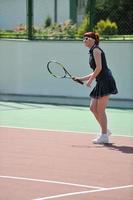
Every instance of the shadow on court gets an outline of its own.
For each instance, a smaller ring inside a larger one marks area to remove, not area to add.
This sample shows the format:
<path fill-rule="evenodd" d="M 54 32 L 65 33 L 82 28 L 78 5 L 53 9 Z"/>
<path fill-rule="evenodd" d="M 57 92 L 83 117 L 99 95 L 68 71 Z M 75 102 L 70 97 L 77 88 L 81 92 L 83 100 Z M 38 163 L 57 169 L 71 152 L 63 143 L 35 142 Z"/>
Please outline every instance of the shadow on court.
<path fill-rule="evenodd" d="M 121 146 L 118 146 L 112 143 L 108 144 L 104 144 L 106 145 L 103 145 L 111 150 L 119 151 L 123 153 L 129 154 L 133 154 L 133 146 L 123 146 L 125 145 Z"/>
<path fill-rule="evenodd" d="M 110 144 L 98 145 L 93 146 L 85 145 L 72 145 L 72 147 L 77 148 L 106 148 L 110 150 L 117 151 L 119 151 L 123 153 L 129 154 L 133 154 L 133 146 L 126 146 L 122 145 L 124 146 L 119 146 L 113 143 L 108 143 Z"/>

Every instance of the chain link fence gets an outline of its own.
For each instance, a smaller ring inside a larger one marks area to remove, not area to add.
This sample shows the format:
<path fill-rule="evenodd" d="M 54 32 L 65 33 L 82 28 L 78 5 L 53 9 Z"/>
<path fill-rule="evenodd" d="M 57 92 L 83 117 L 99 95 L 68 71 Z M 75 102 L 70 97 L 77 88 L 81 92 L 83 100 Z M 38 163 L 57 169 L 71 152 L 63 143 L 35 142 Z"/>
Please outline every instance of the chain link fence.
<path fill-rule="evenodd" d="M 84 32 L 89 31 L 96 31 L 100 34 L 103 39 L 124 40 L 133 40 L 133 28 L 132 24 L 133 20 L 133 0 L 69 0 L 7 0 L 0 0 L 0 38 L 10 38 L 33 39 L 46 39 L 68 40 L 72 39 L 74 40 L 81 39 Z"/>
<path fill-rule="evenodd" d="M 133 33 L 133 28 L 132 24 L 133 20 L 133 0 L 96 0 L 95 7 L 95 13 L 94 26 L 101 20 L 107 21 L 105 20 L 110 20 L 110 21 L 115 23 L 117 28 L 116 33 L 116 34 L 121 35 L 132 35 Z"/>

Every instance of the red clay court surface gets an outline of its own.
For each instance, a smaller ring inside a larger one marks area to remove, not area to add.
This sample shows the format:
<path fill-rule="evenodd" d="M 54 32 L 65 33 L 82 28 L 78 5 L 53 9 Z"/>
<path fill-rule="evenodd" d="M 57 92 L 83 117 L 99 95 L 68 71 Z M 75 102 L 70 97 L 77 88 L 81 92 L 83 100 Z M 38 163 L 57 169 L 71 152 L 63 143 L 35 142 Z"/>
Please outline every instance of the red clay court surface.
<path fill-rule="evenodd" d="M 112 143 L 108 145 L 95 145 L 90 141 L 94 138 L 94 134 L 77 134 L 70 132 L 63 132 L 39 130 L 12 128 L 0 127 L 0 200 L 45 200 L 49 199 L 70 200 L 133 200 L 133 137 L 122 137 L 118 136 L 112 137 Z"/>

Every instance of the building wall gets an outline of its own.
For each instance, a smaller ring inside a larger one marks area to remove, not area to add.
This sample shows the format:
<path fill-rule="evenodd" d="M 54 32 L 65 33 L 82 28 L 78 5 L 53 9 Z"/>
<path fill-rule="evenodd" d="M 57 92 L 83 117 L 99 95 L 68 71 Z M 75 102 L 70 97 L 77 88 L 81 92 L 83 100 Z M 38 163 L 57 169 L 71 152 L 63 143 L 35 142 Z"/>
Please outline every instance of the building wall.
<path fill-rule="evenodd" d="M 26 7 L 26 0 L 0 0 L 0 29 L 5 29 L 10 30 L 15 29 L 18 25 L 23 24 L 27 25 L 26 24 L 27 19 L 26 18 L 27 14 Z M 34 0 L 34 26 L 36 26 L 36 27 L 44 25 L 45 23 L 46 18 L 49 16 L 52 18 L 52 22 L 54 22 L 54 11 L 55 13 L 54 4 L 54 0 Z M 57 0 L 57 21 L 58 23 L 62 23 L 70 18 L 70 0 Z"/>
<path fill-rule="evenodd" d="M 20 24 L 26 24 L 26 5 L 25 0 L 0 0 L 0 29 L 14 29 Z"/>
<path fill-rule="evenodd" d="M 77 21 L 79 25 L 82 21 L 83 19 L 83 18 L 85 15 L 85 9 L 87 5 L 87 0 L 77 0 Z"/>
<path fill-rule="evenodd" d="M 59 61 L 65 64 L 70 72 L 74 75 L 84 75 L 92 72 L 88 65 L 88 49 L 84 47 L 83 43 L 79 41 L 26 41 L 0 40 L 0 100 L 4 99 L 4 95 L 21 95 L 45 97 L 48 96 L 55 98 L 55 97 L 64 97 L 76 99 L 80 99 L 80 104 L 83 105 L 88 103 L 89 94 L 91 90 L 86 86 L 82 86 L 70 80 L 66 80 L 56 79 L 50 76 L 47 71 L 46 66 L 47 62 L 52 59 Z M 117 102 L 111 105 L 117 106 L 121 105 L 121 101 L 123 107 L 128 107 L 126 101 L 133 105 L 133 86 L 132 82 L 133 70 L 133 59 L 132 61 L 133 43 L 131 42 L 101 42 L 100 46 L 101 46 L 106 53 L 106 55 L 109 67 L 112 71 L 117 83 L 119 94 L 111 96 L 112 100 L 116 100 Z M 45 98 L 40 101 L 45 102 Z M 10 100 L 11 96 L 6 99 Z M 50 102 L 51 98 L 47 101 Z"/>

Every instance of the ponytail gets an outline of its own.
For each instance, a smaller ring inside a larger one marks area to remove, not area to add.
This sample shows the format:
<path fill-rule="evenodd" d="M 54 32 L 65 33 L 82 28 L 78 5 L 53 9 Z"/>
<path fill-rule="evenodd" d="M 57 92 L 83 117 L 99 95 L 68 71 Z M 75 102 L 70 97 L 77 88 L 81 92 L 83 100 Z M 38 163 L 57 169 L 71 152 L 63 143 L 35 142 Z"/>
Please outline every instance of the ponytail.
<path fill-rule="evenodd" d="M 97 33 L 95 33 L 95 42 L 98 46 L 99 42 L 99 34 Z"/>

